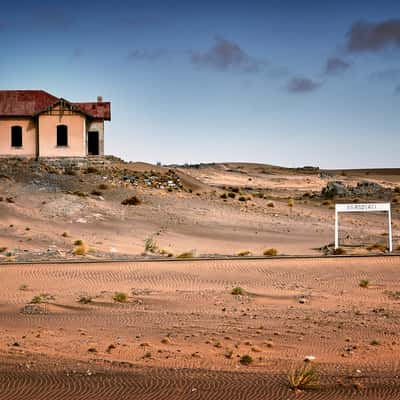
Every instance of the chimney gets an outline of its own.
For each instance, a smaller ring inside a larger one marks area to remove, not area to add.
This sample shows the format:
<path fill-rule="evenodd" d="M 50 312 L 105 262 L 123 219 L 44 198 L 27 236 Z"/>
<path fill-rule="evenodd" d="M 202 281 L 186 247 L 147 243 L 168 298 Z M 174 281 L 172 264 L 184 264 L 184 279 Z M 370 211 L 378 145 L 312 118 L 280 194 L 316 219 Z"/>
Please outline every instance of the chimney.
<path fill-rule="evenodd" d="M 101 96 L 97 96 L 97 102 L 103 102 L 103 97 Z"/>

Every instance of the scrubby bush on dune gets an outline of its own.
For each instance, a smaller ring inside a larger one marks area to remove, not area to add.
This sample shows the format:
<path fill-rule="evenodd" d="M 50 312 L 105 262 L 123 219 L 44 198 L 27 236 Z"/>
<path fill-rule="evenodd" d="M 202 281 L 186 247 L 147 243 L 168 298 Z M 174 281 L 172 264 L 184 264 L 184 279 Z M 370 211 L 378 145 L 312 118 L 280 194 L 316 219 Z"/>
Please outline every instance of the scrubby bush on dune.
<path fill-rule="evenodd" d="M 245 354 L 247 355 L 243 355 L 240 359 L 240 363 L 243 365 L 248 365 L 252 363 L 253 362 L 253 358 L 249 355 Z"/>
<path fill-rule="evenodd" d="M 252 253 L 249 251 L 242 251 L 238 253 L 237 256 L 242 257 L 250 256 Z"/>
<path fill-rule="evenodd" d="M 293 367 L 288 374 L 289 388 L 296 390 L 305 390 L 316 389 L 318 386 L 318 376 L 315 367 L 309 362 L 304 362 L 301 366 L 297 367 Z"/>
<path fill-rule="evenodd" d="M 193 258 L 194 256 L 194 251 L 187 251 L 189 252 L 184 252 L 176 256 L 178 257 L 175 258 Z"/>
<path fill-rule="evenodd" d="M 236 287 L 234 287 L 231 292 L 232 295 L 243 295 L 244 293 L 244 292 L 243 288 L 242 288 L 238 286 Z"/>
<path fill-rule="evenodd" d="M 103 183 L 101 184 L 99 184 L 98 187 L 99 190 L 107 190 L 109 188 L 107 184 Z"/>
<path fill-rule="evenodd" d="M 288 207 L 292 208 L 294 205 L 294 200 L 293 198 L 289 198 L 288 201 Z"/>
<path fill-rule="evenodd" d="M 133 205 L 135 206 L 141 204 L 141 200 L 136 196 L 132 196 L 132 197 L 125 199 L 120 203 L 123 205 Z"/>
<path fill-rule="evenodd" d="M 273 248 L 272 248 L 265 250 L 263 253 L 264 256 L 277 256 L 278 254 L 278 253 L 277 249 Z"/>
<path fill-rule="evenodd" d="M 384 252 L 388 250 L 387 246 L 379 243 L 376 243 L 367 247 L 367 250 L 371 251 L 375 251 Z"/>
<path fill-rule="evenodd" d="M 359 286 L 362 288 L 368 288 L 369 284 L 370 283 L 368 279 L 363 279 L 359 282 Z"/>
<path fill-rule="evenodd" d="M 148 253 L 156 253 L 158 250 L 158 246 L 156 240 L 152 237 L 150 237 L 145 240 L 145 252 Z"/>
<path fill-rule="evenodd" d="M 333 251 L 334 256 L 335 255 L 344 255 L 346 254 L 346 250 L 341 247 L 339 247 L 335 249 Z"/>
<path fill-rule="evenodd" d="M 127 293 L 121 292 L 115 292 L 113 296 L 113 300 L 117 302 L 126 302 L 128 300 L 128 296 Z"/>

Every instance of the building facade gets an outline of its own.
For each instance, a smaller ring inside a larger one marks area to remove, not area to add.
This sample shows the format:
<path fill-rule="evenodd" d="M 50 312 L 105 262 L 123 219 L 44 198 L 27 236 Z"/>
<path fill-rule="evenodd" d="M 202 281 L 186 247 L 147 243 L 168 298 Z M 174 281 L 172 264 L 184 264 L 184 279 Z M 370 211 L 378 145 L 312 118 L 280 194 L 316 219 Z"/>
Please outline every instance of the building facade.
<path fill-rule="evenodd" d="M 111 102 L 105 102 L 99 97 L 97 102 L 87 103 L 73 103 L 40 90 L 26 90 L 0 91 L 0 157 L 27 157 L 31 158 L 50 157 L 75 157 L 98 156 L 104 155 L 104 121 L 111 121 Z"/>

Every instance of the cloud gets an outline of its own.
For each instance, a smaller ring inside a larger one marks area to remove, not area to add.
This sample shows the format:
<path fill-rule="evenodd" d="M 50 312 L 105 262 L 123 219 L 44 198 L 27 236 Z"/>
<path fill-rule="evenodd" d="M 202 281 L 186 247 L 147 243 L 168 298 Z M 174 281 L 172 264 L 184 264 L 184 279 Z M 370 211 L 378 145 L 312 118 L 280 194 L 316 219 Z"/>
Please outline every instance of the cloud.
<path fill-rule="evenodd" d="M 330 75 L 335 75 L 343 73 L 351 67 L 351 64 L 340 58 L 336 57 L 332 57 L 327 59 L 325 67 L 325 74 Z"/>
<path fill-rule="evenodd" d="M 287 89 L 290 93 L 297 94 L 307 93 L 312 92 L 318 89 L 322 84 L 307 78 L 295 77 L 288 81 L 287 85 Z"/>
<path fill-rule="evenodd" d="M 168 51 L 164 49 L 134 49 L 136 50 L 132 50 L 128 56 L 129 59 L 133 61 L 139 61 L 152 62 L 157 61 L 163 57 L 167 55 Z"/>
<path fill-rule="evenodd" d="M 387 69 L 385 70 L 377 71 L 373 73 L 370 74 L 370 79 L 374 81 L 392 81 L 390 82 L 396 81 L 400 81 L 400 69 Z"/>
<path fill-rule="evenodd" d="M 220 37 L 216 37 L 214 46 L 205 52 L 191 52 L 191 63 L 202 66 L 209 66 L 221 70 L 235 69 L 244 72 L 258 72 L 260 67 L 264 62 L 259 61 L 247 54 L 238 44 Z"/>
<path fill-rule="evenodd" d="M 365 21 L 354 22 L 350 30 L 347 34 L 347 43 L 346 47 L 348 52 L 374 52 L 379 51 L 389 46 L 400 47 L 400 19 L 392 19 L 377 23 Z"/>

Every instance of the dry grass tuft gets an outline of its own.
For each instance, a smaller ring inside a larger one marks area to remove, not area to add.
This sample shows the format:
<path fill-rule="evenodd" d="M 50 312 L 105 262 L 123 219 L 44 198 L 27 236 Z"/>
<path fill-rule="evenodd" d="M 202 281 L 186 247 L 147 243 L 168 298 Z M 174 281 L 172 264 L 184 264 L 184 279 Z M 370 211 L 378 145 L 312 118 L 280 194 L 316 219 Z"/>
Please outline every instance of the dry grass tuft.
<path fill-rule="evenodd" d="M 184 252 L 176 256 L 176 258 L 194 258 L 195 254 L 194 256 L 194 251 L 187 251 L 189 252 Z"/>
<path fill-rule="evenodd" d="M 305 362 L 300 366 L 294 367 L 289 371 L 288 375 L 289 387 L 295 390 L 307 390 L 316 389 L 318 386 L 318 376 L 315 367 L 309 362 Z"/>
<path fill-rule="evenodd" d="M 264 251 L 263 254 L 265 256 L 277 256 L 278 254 L 278 250 L 274 248 L 270 248 L 270 249 Z"/>
<path fill-rule="evenodd" d="M 124 303 L 122 302 L 127 302 L 128 298 L 128 294 L 123 292 L 115 292 L 113 296 L 113 300 L 117 302 Z"/>
<path fill-rule="evenodd" d="M 242 257 L 250 256 L 252 255 L 251 251 L 242 251 L 238 253 L 237 252 L 237 256 Z"/>
<path fill-rule="evenodd" d="M 232 295 L 243 295 L 244 293 L 244 289 L 238 286 L 236 287 L 234 287 L 231 292 Z"/>
<path fill-rule="evenodd" d="M 370 283 L 368 279 L 363 279 L 359 282 L 359 286 L 362 288 L 368 288 Z"/>
<path fill-rule="evenodd" d="M 136 196 L 132 196 L 132 197 L 125 199 L 120 203 L 123 205 L 132 205 L 134 206 L 139 205 L 141 204 L 141 200 Z"/>

